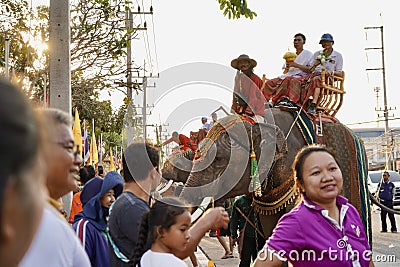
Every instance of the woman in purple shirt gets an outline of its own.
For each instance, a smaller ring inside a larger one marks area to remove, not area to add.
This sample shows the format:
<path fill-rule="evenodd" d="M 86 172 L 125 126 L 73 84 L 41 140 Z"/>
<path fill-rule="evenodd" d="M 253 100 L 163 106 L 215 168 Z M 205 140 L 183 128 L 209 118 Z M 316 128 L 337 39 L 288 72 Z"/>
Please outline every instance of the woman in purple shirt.
<path fill-rule="evenodd" d="M 342 191 L 343 181 L 341 170 L 332 152 L 322 145 L 310 145 L 299 151 L 293 163 L 293 176 L 302 195 L 302 201 L 290 212 L 280 219 L 272 235 L 266 242 L 264 249 L 260 251 L 254 267 L 280 266 L 287 260 L 295 267 L 304 266 L 346 266 L 361 267 L 375 266 L 371 260 L 371 252 L 361 219 L 356 209 L 343 197 L 338 195 Z"/>

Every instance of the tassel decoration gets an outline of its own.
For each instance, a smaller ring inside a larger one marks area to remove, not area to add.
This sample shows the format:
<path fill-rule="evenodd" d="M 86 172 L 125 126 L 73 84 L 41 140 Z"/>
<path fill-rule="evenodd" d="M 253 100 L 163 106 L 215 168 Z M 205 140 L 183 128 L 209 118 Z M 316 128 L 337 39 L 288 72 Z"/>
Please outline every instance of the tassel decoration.
<path fill-rule="evenodd" d="M 262 196 L 260 179 L 259 178 L 258 165 L 255 153 L 253 149 L 250 154 L 251 162 L 251 172 L 250 176 L 251 180 L 251 191 L 253 191 L 254 192 L 255 196 L 260 197 Z"/>

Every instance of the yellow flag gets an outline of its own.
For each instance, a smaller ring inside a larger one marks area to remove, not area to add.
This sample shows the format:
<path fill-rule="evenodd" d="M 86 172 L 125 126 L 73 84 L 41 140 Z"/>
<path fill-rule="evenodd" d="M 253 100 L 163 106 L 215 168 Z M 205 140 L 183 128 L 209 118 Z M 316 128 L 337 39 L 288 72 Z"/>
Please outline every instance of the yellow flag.
<path fill-rule="evenodd" d="M 97 164 L 98 162 L 98 153 L 96 141 L 94 127 L 94 120 L 93 118 L 92 129 L 92 135 L 90 147 L 90 160 L 93 166 Z"/>
<path fill-rule="evenodd" d="M 82 135 L 80 121 L 79 114 L 77 109 L 75 109 L 75 119 L 74 124 L 72 129 L 74 140 L 75 145 L 78 145 L 80 153 L 82 152 Z"/>
<path fill-rule="evenodd" d="M 110 169 L 109 167 L 110 171 L 115 171 L 114 159 L 113 157 L 112 150 L 110 147 Z"/>

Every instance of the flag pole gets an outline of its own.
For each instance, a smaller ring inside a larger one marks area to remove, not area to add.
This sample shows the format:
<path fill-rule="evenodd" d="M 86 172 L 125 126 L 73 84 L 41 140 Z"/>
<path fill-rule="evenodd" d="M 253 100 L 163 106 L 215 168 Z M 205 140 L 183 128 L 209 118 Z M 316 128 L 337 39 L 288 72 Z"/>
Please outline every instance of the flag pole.
<path fill-rule="evenodd" d="M 92 150 L 91 148 L 92 153 L 91 158 L 91 164 L 93 167 L 94 163 L 94 147 L 95 143 L 94 140 L 95 142 L 94 137 L 94 118 L 92 118 L 92 140 L 91 144 L 92 148 L 91 146 Z"/>
<path fill-rule="evenodd" d="M 118 158 L 118 151 L 117 153 L 118 149 L 117 151 L 118 147 L 116 145 L 115 149 L 115 153 L 117 160 Z M 116 163 L 117 163 L 116 170 L 119 166 L 118 165 L 118 159 Z M 114 161 L 114 156 L 113 159 Z"/>
<path fill-rule="evenodd" d="M 84 134 L 86 126 L 86 121 L 84 118 L 83 126 L 83 130 L 82 134 L 83 132 L 82 136 L 83 142 L 82 154 L 82 158 L 84 162 L 83 161 L 83 165 L 86 165 L 85 154 L 86 143 L 86 139 L 84 138 Z"/>
<path fill-rule="evenodd" d="M 102 166 L 103 161 L 102 163 L 103 158 L 102 151 L 102 133 L 100 133 L 100 144 L 99 148 L 100 152 L 99 153 L 100 157 L 99 161 L 99 165 Z"/>

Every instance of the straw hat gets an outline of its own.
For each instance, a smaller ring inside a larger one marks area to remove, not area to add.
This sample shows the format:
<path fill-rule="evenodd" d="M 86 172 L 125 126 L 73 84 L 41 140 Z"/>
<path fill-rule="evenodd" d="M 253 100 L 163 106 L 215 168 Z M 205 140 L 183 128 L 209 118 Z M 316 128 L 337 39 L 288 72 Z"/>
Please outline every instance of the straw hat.
<path fill-rule="evenodd" d="M 241 55 L 237 58 L 232 60 L 231 62 L 231 66 L 236 69 L 238 69 L 238 65 L 239 61 L 244 60 L 248 60 L 250 63 L 250 68 L 253 68 L 257 66 L 257 62 L 253 59 L 251 59 L 248 55 L 244 54 Z"/>

